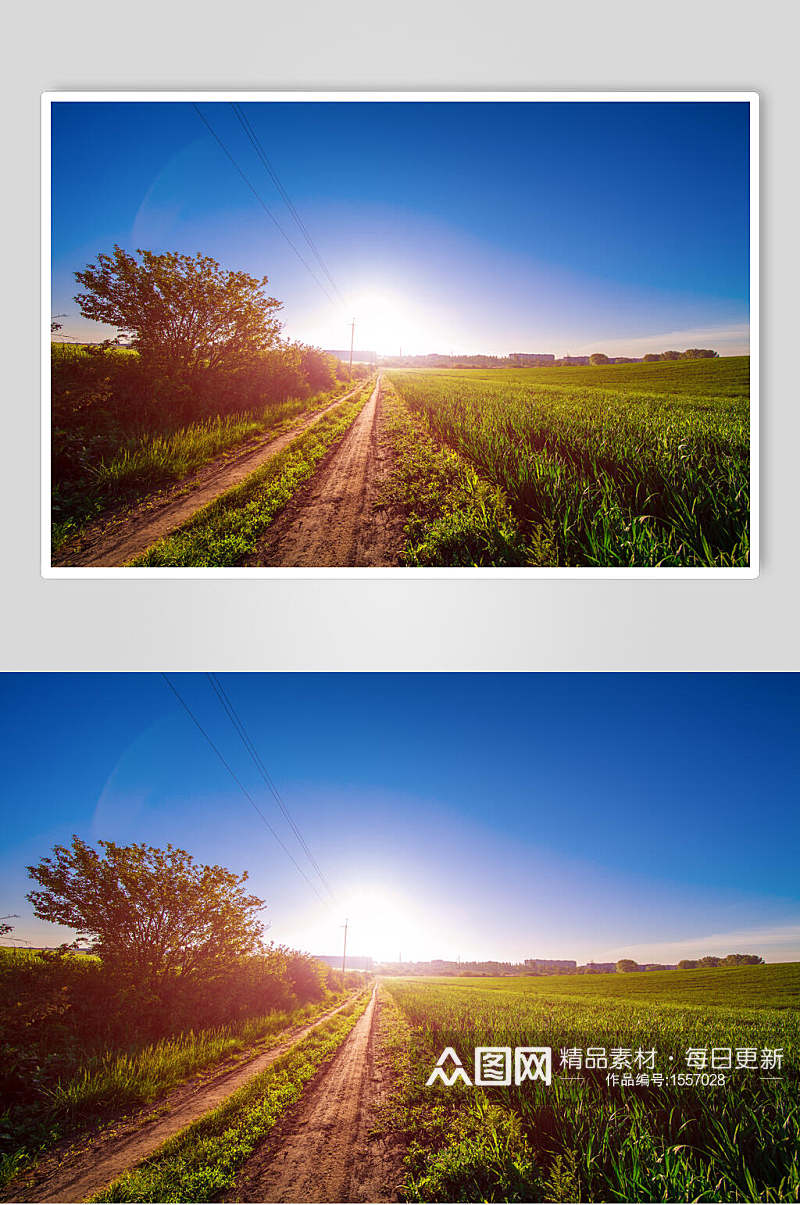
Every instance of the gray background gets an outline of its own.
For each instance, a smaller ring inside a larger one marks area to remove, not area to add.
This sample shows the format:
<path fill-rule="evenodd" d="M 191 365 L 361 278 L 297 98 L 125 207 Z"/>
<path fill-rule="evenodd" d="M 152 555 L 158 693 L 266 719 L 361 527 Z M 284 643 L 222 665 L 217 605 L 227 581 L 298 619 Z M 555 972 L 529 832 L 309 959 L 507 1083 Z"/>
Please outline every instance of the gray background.
<path fill-rule="evenodd" d="M 797 386 L 797 122 L 798 116 L 797 9 L 787 4 L 733 2 L 512 4 L 504 0 L 417 0 L 389 6 L 370 2 L 290 4 L 159 0 L 112 8 L 106 2 L 41 2 L 9 9 L 3 88 L 3 310 L 3 584 L 0 670 L 261 669 L 297 670 L 798 669 L 797 610 L 800 401 Z M 751 581 L 442 581 L 42 580 L 39 573 L 39 95 L 46 88 L 651 89 L 756 89 L 761 93 L 762 171 L 761 577 Z"/>

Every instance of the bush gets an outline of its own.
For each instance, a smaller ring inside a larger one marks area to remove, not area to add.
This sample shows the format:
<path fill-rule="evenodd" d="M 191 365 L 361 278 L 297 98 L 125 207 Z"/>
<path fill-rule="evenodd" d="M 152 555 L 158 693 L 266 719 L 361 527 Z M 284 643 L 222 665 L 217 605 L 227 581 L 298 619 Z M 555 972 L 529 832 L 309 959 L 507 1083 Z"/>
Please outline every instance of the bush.
<path fill-rule="evenodd" d="M 326 999 L 327 968 L 292 950 L 273 946 L 258 955 L 240 960 L 215 979 L 192 984 L 175 977 L 155 997 L 153 993 L 115 978 L 97 957 L 50 951 L 35 952 L 0 949 L 0 1186 L 36 1151 L 110 1114 L 155 1098 L 191 1073 L 282 1029 L 297 1017 L 297 1010 Z"/>
<path fill-rule="evenodd" d="M 95 485 L 98 473 L 120 453 L 132 449 L 145 437 L 167 437 L 191 425 L 242 415 L 263 419 L 265 414 L 292 399 L 300 400 L 338 386 L 340 371 L 347 375 L 339 361 L 321 350 L 289 342 L 263 352 L 232 369 L 204 368 L 190 375 L 167 374 L 148 364 L 135 352 L 104 343 L 91 345 L 52 344 L 51 349 L 52 413 L 52 471 L 55 519 L 71 509 L 73 495 Z"/>

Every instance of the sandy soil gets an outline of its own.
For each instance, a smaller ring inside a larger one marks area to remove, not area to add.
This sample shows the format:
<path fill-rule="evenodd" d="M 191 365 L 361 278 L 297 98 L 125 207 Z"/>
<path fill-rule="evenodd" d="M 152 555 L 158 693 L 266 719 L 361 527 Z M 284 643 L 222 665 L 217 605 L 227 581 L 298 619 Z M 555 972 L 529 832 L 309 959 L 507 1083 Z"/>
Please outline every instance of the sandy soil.
<path fill-rule="evenodd" d="M 391 1082 L 391 1064 L 379 1038 L 376 988 L 368 1007 L 332 1061 L 309 1084 L 299 1102 L 274 1129 L 267 1140 L 246 1163 L 233 1189 L 225 1196 L 227 1201 L 278 1202 L 396 1202 L 402 1174 L 403 1145 L 399 1138 L 372 1133 Z"/>
<path fill-rule="evenodd" d="M 300 491 L 271 526 L 248 564 L 263 566 L 322 567 L 328 566 L 368 567 L 397 565 L 404 543 L 402 510 L 396 506 L 378 506 L 382 487 L 391 464 L 391 451 L 383 430 L 381 406 L 381 382 L 380 376 L 372 395 L 341 442 L 324 458 L 309 484 Z"/>
<path fill-rule="evenodd" d="M 78 539 L 64 546 L 53 558 L 53 565 L 89 567 L 122 567 L 159 539 L 173 531 L 202 507 L 241 482 L 261 465 L 318 422 L 320 418 L 360 389 L 360 383 L 357 388 L 341 396 L 322 410 L 299 416 L 300 421 L 289 430 L 277 436 L 266 435 L 217 457 L 186 478 L 123 512 L 108 515 L 86 529 Z"/>
<path fill-rule="evenodd" d="M 215 1108 L 246 1082 L 269 1066 L 315 1028 L 350 1003 L 346 1002 L 323 1014 L 310 1023 L 290 1029 L 279 1044 L 251 1058 L 239 1061 L 231 1068 L 201 1075 L 113 1127 L 108 1127 L 94 1137 L 68 1149 L 56 1149 L 29 1171 L 8 1184 L 2 1196 L 3 1200 L 33 1202 L 79 1202 L 98 1192 L 125 1171 L 140 1163 L 177 1132 Z M 160 1116 L 151 1116 L 156 1108 Z"/>

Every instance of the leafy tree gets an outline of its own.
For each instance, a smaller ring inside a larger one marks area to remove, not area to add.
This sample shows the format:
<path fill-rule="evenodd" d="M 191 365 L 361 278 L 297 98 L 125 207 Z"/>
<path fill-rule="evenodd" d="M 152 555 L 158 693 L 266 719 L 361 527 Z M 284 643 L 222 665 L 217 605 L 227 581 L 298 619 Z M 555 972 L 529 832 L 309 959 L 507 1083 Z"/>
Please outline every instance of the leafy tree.
<path fill-rule="evenodd" d="M 660 354 L 654 353 L 649 353 L 644 355 L 643 360 L 647 363 L 658 362 L 661 358 Z"/>
<path fill-rule="evenodd" d="M 722 964 L 722 959 L 716 956 L 704 956 L 698 960 L 698 966 L 700 967 L 709 968 L 718 967 Z"/>
<path fill-rule="evenodd" d="M 134 255 L 115 245 L 113 255 L 98 253 L 97 262 L 74 274 L 86 291 L 74 296 L 84 317 L 112 325 L 133 341 L 145 361 L 173 374 L 192 373 L 202 368 L 234 369 L 277 342 L 281 325 L 276 316 L 282 303 L 264 293 L 267 277 L 258 279 L 246 273 L 227 270 L 211 257 L 139 250 Z"/>
<path fill-rule="evenodd" d="M 55 845 L 53 855 L 26 869 L 41 888 L 27 894 L 37 917 L 75 929 L 81 940 L 91 940 L 105 967 L 127 980 L 133 980 L 157 994 L 170 982 L 208 982 L 225 973 L 234 961 L 259 950 L 263 926 L 254 915 L 265 903 L 242 888 L 248 873 L 239 876 L 222 867 L 198 865 L 187 852 L 169 845 L 163 850 L 140 844 L 123 845 L 101 840 L 97 851 L 74 835 L 71 847 Z"/>
<path fill-rule="evenodd" d="M 590 364 L 595 366 L 600 365 L 610 364 L 611 362 L 607 354 L 601 353 L 592 353 L 590 356 Z"/>
<path fill-rule="evenodd" d="M 294 991 L 297 997 L 304 1000 L 320 1000 L 325 995 L 326 983 L 331 974 L 327 967 L 305 954 L 295 952 L 288 957 L 288 975 Z"/>
<path fill-rule="evenodd" d="M 679 969 L 697 969 L 698 963 L 696 960 L 684 959 L 677 964 Z"/>
<path fill-rule="evenodd" d="M 682 358 L 689 359 L 714 358 L 718 358 L 718 353 L 711 349 L 703 349 L 693 348 L 685 350 L 682 354 Z"/>
<path fill-rule="evenodd" d="M 629 959 L 619 959 L 616 964 L 616 968 L 617 972 L 628 973 L 638 971 L 639 968 L 637 963 L 633 960 Z"/>
<path fill-rule="evenodd" d="M 728 954 L 722 961 L 722 965 L 727 966 L 750 965 L 762 965 L 764 961 L 762 957 L 754 954 Z"/>
<path fill-rule="evenodd" d="M 672 350 L 660 353 L 659 360 L 668 360 L 670 361 L 682 359 L 682 353 Z"/>
<path fill-rule="evenodd" d="M 332 388 L 335 384 L 337 379 L 337 362 L 336 357 L 316 347 L 298 344 L 302 368 L 312 393 L 318 392 Z"/>

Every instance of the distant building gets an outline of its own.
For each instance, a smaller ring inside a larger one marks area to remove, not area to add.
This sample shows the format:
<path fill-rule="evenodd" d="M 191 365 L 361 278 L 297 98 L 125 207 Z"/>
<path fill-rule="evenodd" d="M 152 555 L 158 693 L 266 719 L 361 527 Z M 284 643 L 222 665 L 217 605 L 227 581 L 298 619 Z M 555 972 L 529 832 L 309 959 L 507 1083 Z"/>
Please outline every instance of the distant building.
<path fill-rule="evenodd" d="M 358 349 L 354 349 L 353 353 L 353 361 L 361 363 L 375 364 L 378 358 L 377 353 L 371 350 Z M 339 349 L 325 349 L 328 355 L 332 355 L 345 362 L 349 362 L 350 356 L 350 349 L 348 348 L 343 350 Z"/>
<path fill-rule="evenodd" d="M 550 353 L 510 353 L 508 358 L 511 363 L 515 365 L 528 365 L 539 366 L 551 364 L 555 363 L 555 355 Z"/>
<path fill-rule="evenodd" d="M 605 962 L 601 963 L 595 962 L 588 962 L 584 968 L 587 973 L 608 973 L 615 972 L 616 968 L 616 964 L 612 962 Z"/>
<path fill-rule="evenodd" d="M 372 971 L 374 963 L 373 957 L 363 956 L 351 956 L 349 953 L 346 958 L 346 970 L 353 970 Z M 337 970 L 341 970 L 342 962 L 342 954 L 336 955 L 313 955 L 312 957 L 321 962 Z"/>
<path fill-rule="evenodd" d="M 588 356 L 564 356 L 558 363 L 565 366 L 571 366 L 590 365 L 590 357 Z"/>
<path fill-rule="evenodd" d="M 548 973 L 557 972 L 563 970 L 575 970 L 577 967 L 577 962 L 573 960 L 539 959 L 525 959 L 525 966 L 531 970 L 542 973 Z"/>

